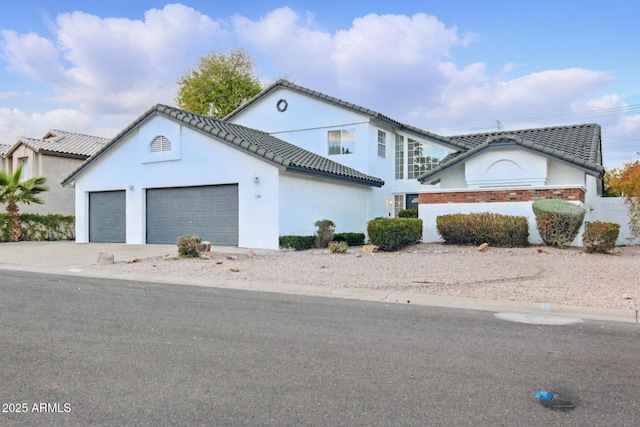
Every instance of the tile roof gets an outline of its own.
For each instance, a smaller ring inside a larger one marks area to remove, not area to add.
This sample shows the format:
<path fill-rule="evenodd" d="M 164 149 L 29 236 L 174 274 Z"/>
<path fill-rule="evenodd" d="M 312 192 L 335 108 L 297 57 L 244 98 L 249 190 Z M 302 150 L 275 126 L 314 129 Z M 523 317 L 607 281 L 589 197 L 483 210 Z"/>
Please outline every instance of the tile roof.
<path fill-rule="evenodd" d="M 11 145 L 1 144 L 0 145 L 0 156 L 4 156 L 11 148 L 12 147 Z"/>
<path fill-rule="evenodd" d="M 434 140 L 452 148 L 467 149 L 468 147 L 462 142 L 454 140 L 449 137 L 441 136 L 407 124 L 402 123 L 378 112 L 325 94 L 300 86 L 286 80 L 280 79 L 273 83 L 267 87 L 254 97 L 239 107 L 223 119 L 227 121 L 232 119 L 270 93 L 280 88 L 284 88 L 321 100 L 325 102 L 363 114 L 376 121 L 382 122 L 396 129 Z"/>
<path fill-rule="evenodd" d="M 101 156 L 112 148 L 130 132 L 153 115 L 163 115 L 179 122 L 193 129 L 220 139 L 232 146 L 245 151 L 283 168 L 287 171 L 325 177 L 364 185 L 380 187 L 385 184 L 383 180 L 363 173 L 279 139 L 265 132 L 210 117 L 202 116 L 173 107 L 157 104 L 131 124 L 93 156 L 86 161 L 62 182 L 63 187 L 70 182 L 93 162 L 98 160 Z"/>
<path fill-rule="evenodd" d="M 44 154 L 78 158 L 85 159 L 94 154 L 108 143 L 110 139 L 94 136 L 81 134 L 58 130 L 51 130 L 41 139 L 23 137 L 7 151 L 7 154 L 21 144 L 27 145 L 35 151 Z"/>
<path fill-rule="evenodd" d="M 453 136 L 449 137 L 470 148 L 453 153 L 444 158 L 436 168 L 422 175 L 417 179 L 422 183 L 436 183 L 441 175 L 453 166 L 461 163 L 485 150 L 511 145 L 520 147 L 579 168 L 592 175 L 601 178 L 604 172 L 601 156 L 601 130 L 598 124 L 582 124 L 577 125 L 550 127 L 465 135 Z"/>
<path fill-rule="evenodd" d="M 603 173 L 601 154 L 600 127 L 596 124 L 551 127 L 454 136 L 441 136 L 410 125 L 405 124 L 372 110 L 308 89 L 285 80 L 278 80 L 266 88 L 253 98 L 228 115 L 225 120 L 233 118 L 268 94 L 280 88 L 285 88 L 329 103 L 344 108 L 367 115 L 373 120 L 382 122 L 395 128 L 404 131 L 436 141 L 457 150 L 441 161 L 438 167 L 419 178 L 421 182 L 434 180 L 434 175 L 439 175 L 445 170 L 484 149 L 494 147 L 497 140 L 507 137 L 511 138 L 512 143 L 541 154 L 583 169 L 587 172 L 600 177 Z"/>

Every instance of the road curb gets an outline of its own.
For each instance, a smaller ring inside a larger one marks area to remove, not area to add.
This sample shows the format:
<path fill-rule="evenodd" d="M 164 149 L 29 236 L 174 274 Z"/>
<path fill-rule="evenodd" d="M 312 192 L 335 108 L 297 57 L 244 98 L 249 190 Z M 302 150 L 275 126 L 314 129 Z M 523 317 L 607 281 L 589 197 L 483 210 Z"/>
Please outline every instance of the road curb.
<path fill-rule="evenodd" d="M 492 299 L 480 299 L 430 295 L 407 292 L 375 290 L 355 288 L 341 288 L 337 289 L 319 286 L 253 281 L 234 281 L 193 277 L 171 276 L 149 277 L 145 275 L 104 271 L 89 271 L 82 267 L 65 269 L 0 263 L 0 269 L 62 275 L 123 280 L 209 287 L 217 288 L 321 297 L 339 298 L 398 304 L 410 304 L 424 306 L 496 312 L 512 312 L 539 315 L 550 315 L 576 317 L 583 319 L 640 324 L 639 310 L 572 306 L 555 304 Z"/>

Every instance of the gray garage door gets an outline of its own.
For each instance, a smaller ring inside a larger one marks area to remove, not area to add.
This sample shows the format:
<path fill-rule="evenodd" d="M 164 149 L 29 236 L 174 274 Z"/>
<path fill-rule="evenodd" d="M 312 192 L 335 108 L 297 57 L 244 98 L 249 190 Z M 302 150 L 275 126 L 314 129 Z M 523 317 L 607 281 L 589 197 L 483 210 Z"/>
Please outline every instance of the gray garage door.
<path fill-rule="evenodd" d="M 89 242 L 114 243 L 124 243 L 126 240 L 126 214 L 125 191 L 110 191 L 106 192 L 89 192 Z"/>
<path fill-rule="evenodd" d="M 227 246 L 238 246 L 238 185 L 227 185 L 151 189 L 146 190 L 146 242 L 152 244 L 174 244 L 181 235 L 196 235 L 214 245 Z"/>

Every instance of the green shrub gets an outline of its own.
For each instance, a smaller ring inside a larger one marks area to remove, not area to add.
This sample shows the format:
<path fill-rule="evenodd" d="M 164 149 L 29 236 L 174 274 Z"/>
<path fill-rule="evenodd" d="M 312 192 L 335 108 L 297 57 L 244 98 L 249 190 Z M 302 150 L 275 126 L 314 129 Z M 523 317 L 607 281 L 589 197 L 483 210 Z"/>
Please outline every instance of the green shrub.
<path fill-rule="evenodd" d="M 522 247 L 528 245 L 529 231 L 528 220 L 523 216 L 511 216 L 486 212 L 482 213 L 441 215 L 436 218 L 436 227 L 438 233 L 446 244 L 477 245 L 487 243 L 492 246 L 503 247 Z"/>
<path fill-rule="evenodd" d="M 328 244 L 328 247 L 331 253 L 347 253 L 348 247 L 348 245 L 346 241 L 333 241 Z"/>
<path fill-rule="evenodd" d="M 394 251 L 418 242 L 422 239 L 423 224 L 421 219 L 413 218 L 380 218 L 368 221 L 367 230 L 370 241 L 381 250 L 386 251 Z"/>
<path fill-rule="evenodd" d="M 346 242 L 350 246 L 360 246 L 364 245 L 365 239 L 365 233 L 358 233 L 350 232 L 348 233 L 338 233 L 334 234 L 333 241 L 338 242 L 342 242 L 342 241 Z"/>
<path fill-rule="evenodd" d="M 316 236 L 304 236 L 287 235 L 279 237 L 279 244 L 281 248 L 285 248 L 299 250 L 306 250 L 315 247 L 316 243 Z"/>
<path fill-rule="evenodd" d="M 21 225 L 23 233 L 23 240 L 36 241 L 75 240 L 75 220 L 74 216 L 67 216 L 55 214 L 49 214 L 45 215 L 24 213 L 20 215 Z M 8 214 L 0 214 L 0 241 L 4 242 L 8 240 Z"/>
<path fill-rule="evenodd" d="M 596 222 L 587 222 L 582 236 L 584 249 L 589 253 L 597 252 L 602 253 L 607 253 L 614 249 L 619 233 L 620 225 L 616 223 L 594 221 Z"/>
<path fill-rule="evenodd" d="M 398 217 L 401 218 L 418 218 L 418 209 L 416 208 L 410 208 L 412 209 L 407 209 L 399 211 L 398 213 Z"/>
<path fill-rule="evenodd" d="M 555 199 L 543 199 L 534 201 L 532 208 L 536 218 L 537 228 L 540 235 L 544 243 L 548 246 L 556 246 L 561 248 L 570 244 L 576 237 L 583 222 L 585 214 L 585 209 L 575 204 L 563 200 Z"/>
<path fill-rule="evenodd" d="M 181 257 L 191 258 L 200 256 L 199 255 L 198 247 L 202 242 L 200 237 L 191 235 L 186 235 L 178 238 L 177 244 L 178 248 L 178 252 Z"/>
<path fill-rule="evenodd" d="M 325 219 L 316 221 L 314 225 L 317 227 L 316 236 L 316 248 L 326 248 L 333 239 L 335 230 L 335 226 L 334 222 L 330 220 Z"/>

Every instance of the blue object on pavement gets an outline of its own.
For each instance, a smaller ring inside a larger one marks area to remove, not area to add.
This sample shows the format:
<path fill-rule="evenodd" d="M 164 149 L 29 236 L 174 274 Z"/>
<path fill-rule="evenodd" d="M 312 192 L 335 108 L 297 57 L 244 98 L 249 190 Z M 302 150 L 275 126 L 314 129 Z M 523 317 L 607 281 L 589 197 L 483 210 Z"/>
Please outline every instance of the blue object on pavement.
<path fill-rule="evenodd" d="M 549 400 L 553 399 L 553 393 L 549 391 L 540 390 L 535 394 L 535 398 L 539 400 Z"/>

